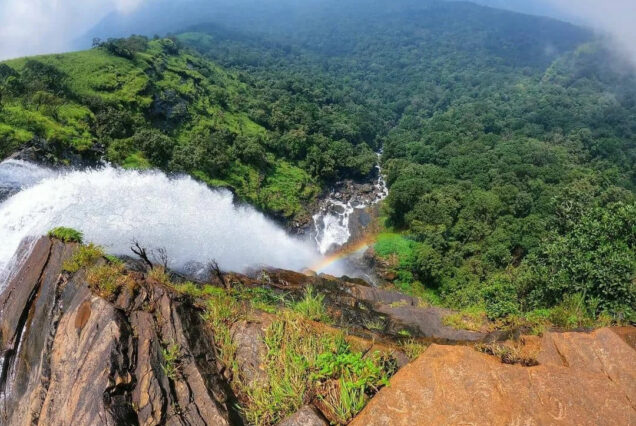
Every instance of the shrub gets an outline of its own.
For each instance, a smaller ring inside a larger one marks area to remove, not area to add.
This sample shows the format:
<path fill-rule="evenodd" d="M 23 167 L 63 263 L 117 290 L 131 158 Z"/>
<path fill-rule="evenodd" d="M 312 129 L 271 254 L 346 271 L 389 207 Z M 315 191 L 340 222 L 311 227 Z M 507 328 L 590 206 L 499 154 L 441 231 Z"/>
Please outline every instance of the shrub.
<path fill-rule="evenodd" d="M 83 238 L 83 234 L 79 231 L 75 230 L 71 228 L 62 227 L 58 227 L 49 231 L 47 235 L 51 238 L 55 238 L 64 242 L 71 242 L 82 243 Z"/>
<path fill-rule="evenodd" d="M 498 276 L 490 284 L 483 289 L 482 293 L 486 306 L 486 313 L 490 319 L 504 318 L 510 315 L 517 315 L 519 312 L 519 304 L 515 287 L 507 277 L 503 276 Z"/>
<path fill-rule="evenodd" d="M 588 306 L 582 294 L 577 293 L 572 295 L 566 295 L 561 303 L 555 307 L 551 309 L 549 316 L 550 322 L 554 325 L 558 327 L 569 329 L 584 327 L 593 327 L 595 320 L 595 306 Z"/>
<path fill-rule="evenodd" d="M 162 352 L 164 362 L 162 368 L 164 372 L 168 378 L 174 381 L 176 378 L 180 368 L 180 347 L 178 343 L 165 343 Z"/>
<path fill-rule="evenodd" d="M 369 398 L 369 394 L 377 392 L 381 386 L 388 385 L 388 372 L 395 372 L 395 367 L 388 366 L 379 351 L 364 357 L 362 353 L 353 351 L 343 338 L 337 341 L 336 351 L 322 353 L 318 356 L 315 366 L 316 372 L 311 375 L 311 379 L 326 383 L 329 390 L 338 390 L 338 392 L 327 392 L 319 396 L 330 415 L 330 420 L 343 424 L 348 423 L 364 406 Z"/>

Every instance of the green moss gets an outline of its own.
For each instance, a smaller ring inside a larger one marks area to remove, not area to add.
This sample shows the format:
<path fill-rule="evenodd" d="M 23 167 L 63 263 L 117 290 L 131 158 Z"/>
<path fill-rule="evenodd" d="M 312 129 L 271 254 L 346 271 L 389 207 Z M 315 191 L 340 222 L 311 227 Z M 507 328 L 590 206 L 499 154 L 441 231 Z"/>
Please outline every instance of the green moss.
<path fill-rule="evenodd" d="M 83 235 L 81 232 L 71 228 L 62 227 L 58 227 L 53 229 L 48 232 L 48 236 L 52 238 L 58 239 L 64 242 L 72 242 L 81 243 L 83 239 Z"/>

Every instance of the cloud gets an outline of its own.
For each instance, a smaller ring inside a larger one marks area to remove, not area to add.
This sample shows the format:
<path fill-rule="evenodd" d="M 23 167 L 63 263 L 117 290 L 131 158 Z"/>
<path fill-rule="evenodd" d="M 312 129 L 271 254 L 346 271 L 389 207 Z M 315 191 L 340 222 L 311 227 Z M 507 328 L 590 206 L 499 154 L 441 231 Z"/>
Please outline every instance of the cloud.
<path fill-rule="evenodd" d="M 636 0 L 549 0 L 554 6 L 564 12 L 577 18 L 591 26 L 597 30 L 610 36 L 615 46 L 636 66 Z"/>
<path fill-rule="evenodd" d="M 38 54 L 64 51 L 69 49 L 73 40 L 93 26 L 109 13 L 116 11 L 123 13 L 133 12 L 144 0 L 0 0 L 0 59 Z"/>

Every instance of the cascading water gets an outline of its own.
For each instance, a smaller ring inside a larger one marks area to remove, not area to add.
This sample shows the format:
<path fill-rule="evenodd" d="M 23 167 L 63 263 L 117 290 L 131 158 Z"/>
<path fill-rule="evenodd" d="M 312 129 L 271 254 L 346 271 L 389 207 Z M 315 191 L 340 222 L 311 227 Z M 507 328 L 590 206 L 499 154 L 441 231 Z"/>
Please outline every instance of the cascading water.
<path fill-rule="evenodd" d="M 345 197 L 339 192 L 334 190 L 323 202 L 319 212 L 313 216 L 314 230 L 313 235 L 319 250 L 322 255 L 327 254 L 341 247 L 347 243 L 351 237 L 350 218 L 355 209 L 364 209 L 381 201 L 388 196 L 388 189 L 382 175 L 382 171 L 378 163 L 376 166 L 378 177 L 374 183 L 373 188 L 370 192 L 371 197 Z M 377 154 L 379 159 L 381 152 Z"/>
<path fill-rule="evenodd" d="M 257 265 L 264 265 L 299 270 L 315 265 L 321 257 L 311 242 L 292 238 L 281 228 L 251 207 L 234 205 L 232 194 L 225 190 L 213 190 L 187 176 L 171 178 L 160 172 L 141 172 L 116 169 L 109 166 L 94 170 L 58 172 L 23 162 L 6 161 L 0 164 L 0 186 L 18 192 L 0 204 L 0 288 L 17 261 L 16 252 L 21 241 L 26 238 L 40 236 L 55 226 L 65 226 L 82 230 L 86 240 L 104 246 L 111 254 L 130 254 L 130 244 L 133 239 L 150 248 L 166 248 L 170 261 L 170 268 L 181 269 L 191 262 L 206 263 L 214 258 L 223 269 L 238 271 Z M 324 271 L 334 274 L 343 273 L 338 265 L 330 265 L 331 270 Z"/>

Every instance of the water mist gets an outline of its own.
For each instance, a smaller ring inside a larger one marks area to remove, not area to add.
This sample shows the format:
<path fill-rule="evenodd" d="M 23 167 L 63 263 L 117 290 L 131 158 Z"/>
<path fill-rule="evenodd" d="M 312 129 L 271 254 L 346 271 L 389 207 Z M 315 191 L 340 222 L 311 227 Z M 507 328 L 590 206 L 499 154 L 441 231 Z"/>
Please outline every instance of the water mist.
<path fill-rule="evenodd" d="M 315 265 L 322 258 L 311 242 L 300 240 L 289 235 L 279 226 L 251 207 L 234 205 L 232 193 L 225 190 L 213 190 L 187 176 L 171 178 L 158 171 L 141 172 L 117 169 L 109 166 L 95 170 L 56 172 L 27 163 L 10 160 L 0 164 L 0 188 L 18 184 L 20 191 L 0 203 L 0 282 L 7 275 L 17 261 L 15 254 L 20 242 L 27 237 L 36 237 L 59 225 L 82 230 L 86 240 L 101 245 L 111 254 L 130 254 L 131 241 L 135 239 L 148 248 L 166 248 L 171 268 L 180 269 L 191 261 L 205 263 L 213 259 L 225 270 L 240 271 L 252 266 L 263 265 L 298 270 Z M 328 272 L 337 274 L 342 272 L 334 264 Z"/>

